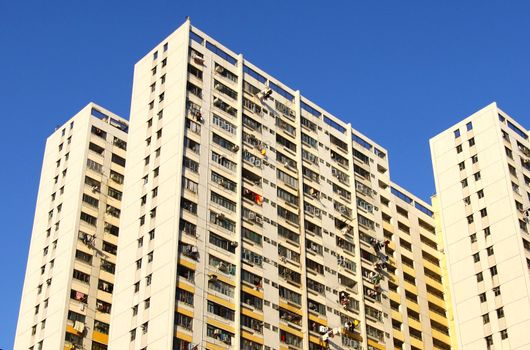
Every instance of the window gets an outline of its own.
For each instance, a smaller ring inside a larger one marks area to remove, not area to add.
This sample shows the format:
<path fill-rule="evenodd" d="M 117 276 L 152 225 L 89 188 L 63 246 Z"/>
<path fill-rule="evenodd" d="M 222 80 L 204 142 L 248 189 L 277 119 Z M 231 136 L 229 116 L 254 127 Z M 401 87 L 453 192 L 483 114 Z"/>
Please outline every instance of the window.
<path fill-rule="evenodd" d="M 214 80 L 214 89 L 222 93 L 232 99 L 237 100 L 238 93 L 234 90 L 225 85 L 217 80 Z"/>
<path fill-rule="evenodd" d="M 97 208 L 99 203 L 99 200 L 86 194 L 83 194 L 82 201 L 90 205 Z"/>
<path fill-rule="evenodd" d="M 491 247 L 487 247 L 486 251 L 487 249 L 487 252 L 488 256 L 492 256 L 494 253 L 493 246 L 489 246 Z"/>
<path fill-rule="evenodd" d="M 181 289 L 177 289 L 176 294 L 176 300 L 179 304 L 181 302 L 185 304 L 190 305 L 192 306 L 194 302 L 194 294 L 190 292 Z"/>
<path fill-rule="evenodd" d="M 101 263 L 101 269 L 109 273 L 114 274 L 115 272 L 115 264 L 112 263 L 108 261 L 104 260 L 102 260 Z"/>
<path fill-rule="evenodd" d="M 290 211 L 286 209 L 281 206 L 278 206 L 277 209 L 277 215 L 294 224 L 297 225 L 299 224 L 299 215 Z"/>
<path fill-rule="evenodd" d="M 474 138 L 470 138 L 468 142 L 469 142 L 469 146 L 471 147 L 475 145 L 475 141 Z"/>
<path fill-rule="evenodd" d="M 494 266 L 490 268 L 490 272 L 492 276 L 492 277 L 497 275 L 498 273 L 497 268 L 498 267 Z"/>
<path fill-rule="evenodd" d="M 216 315 L 231 321 L 234 321 L 234 317 L 235 315 L 234 311 L 228 308 L 221 305 L 208 300 L 207 304 L 207 308 L 208 312 Z"/>
<path fill-rule="evenodd" d="M 477 194 L 478 198 L 480 199 L 484 197 L 484 190 L 482 189 L 478 191 Z"/>
<path fill-rule="evenodd" d="M 124 176 L 112 170 L 110 172 L 110 178 L 115 182 L 119 184 L 123 184 L 124 178 Z"/>
<path fill-rule="evenodd" d="M 481 303 L 483 303 L 487 301 L 486 294 L 487 293 L 482 293 L 479 295 L 479 299 Z"/>
<path fill-rule="evenodd" d="M 80 217 L 81 220 L 89 224 L 90 225 L 95 226 L 97 222 L 97 218 L 88 214 L 81 212 Z"/>
<path fill-rule="evenodd" d="M 505 148 L 505 152 L 507 156 L 511 159 L 513 159 L 513 154 L 512 150 L 506 147 Z"/>
<path fill-rule="evenodd" d="M 100 279 L 98 282 L 98 289 L 102 291 L 109 292 L 107 293 L 112 293 L 113 291 L 113 284 Z"/>
<path fill-rule="evenodd" d="M 467 179 L 463 179 L 465 180 L 461 180 L 461 184 L 462 188 L 464 188 L 468 186 L 468 182 Z"/>
<path fill-rule="evenodd" d="M 480 261 L 480 257 L 479 253 L 475 253 L 474 255 L 473 253 L 473 259 L 475 263 Z"/>
<path fill-rule="evenodd" d="M 76 250 L 76 255 L 75 253 L 76 259 L 80 260 L 89 264 L 93 263 L 92 262 L 92 255 L 79 250 Z"/>
<path fill-rule="evenodd" d="M 471 158 L 473 164 L 477 163 L 478 161 L 478 155 L 473 155 Z"/>
<path fill-rule="evenodd" d="M 114 163 L 119 165 L 123 167 L 125 167 L 125 163 L 126 163 L 125 159 L 113 153 L 111 159 Z"/>
<path fill-rule="evenodd" d="M 279 286 L 279 297 L 292 302 L 298 305 L 301 305 L 301 295 L 282 286 Z"/>
<path fill-rule="evenodd" d="M 87 168 L 88 168 L 96 172 L 101 173 L 102 173 L 103 167 L 102 165 L 90 159 L 87 159 Z"/>
<path fill-rule="evenodd" d="M 480 213 L 481 217 L 486 217 L 487 215 L 487 210 L 488 209 L 484 208 L 480 210 Z"/>
<path fill-rule="evenodd" d="M 184 143 L 184 147 L 185 147 L 193 152 L 197 154 L 200 154 L 200 144 L 197 142 L 193 140 L 186 137 L 185 136 Z"/>
<path fill-rule="evenodd" d="M 298 205 L 298 196 L 294 195 L 287 191 L 279 187 L 277 189 L 277 194 L 278 198 L 280 198 L 291 204 L 296 205 Z"/>
<path fill-rule="evenodd" d="M 188 190 L 194 193 L 198 193 L 198 183 L 195 182 L 185 177 L 183 177 L 183 188 Z"/>
<path fill-rule="evenodd" d="M 485 340 L 488 348 L 489 350 L 490 348 L 493 344 L 493 339 L 491 335 L 486 337 L 485 336 Z"/>
<path fill-rule="evenodd" d="M 174 321 L 175 325 L 182 327 L 187 330 L 192 331 L 192 329 L 193 319 L 190 317 L 180 313 L 175 313 Z M 175 348 L 178 349 L 182 349 L 180 348 Z M 186 348 L 187 349 L 190 347 Z"/>
<path fill-rule="evenodd" d="M 183 162 L 183 166 L 191 171 L 195 173 L 198 173 L 199 169 L 199 163 L 186 157 L 184 157 Z"/>
<path fill-rule="evenodd" d="M 488 324 L 490 321 L 489 314 L 484 314 L 483 316 L 482 314 L 483 324 Z"/>
<path fill-rule="evenodd" d="M 283 237 L 293 242 L 298 243 L 300 238 L 298 234 L 298 233 L 295 232 L 281 225 L 278 225 L 278 235 L 281 237 Z"/>
<path fill-rule="evenodd" d="M 499 319 L 504 317 L 504 311 L 502 307 L 501 307 L 496 310 L 497 316 Z"/>
<path fill-rule="evenodd" d="M 233 162 L 226 157 L 222 155 L 212 152 L 211 158 L 213 162 L 214 162 L 230 170 L 234 171 L 236 168 L 236 163 Z"/>
<path fill-rule="evenodd" d="M 507 329 L 503 329 L 505 330 L 501 330 L 501 339 L 503 340 L 508 338 L 508 334 Z"/>
<path fill-rule="evenodd" d="M 212 121 L 213 124 L 228 132 L 232 134 L 236 134 L 237 127 L 233 124 L 227 121 L 219 116 L 215 114 L 213 114 Z"/>
<path fill-rule="evenodd" d="M 296 188 L 297 188 L 298 184 L 298 182 L 296 178 L 291 176 L 288 174 L 278 169 L 277 170 L 277 178 L 285 183 L 291 187 Z"/>
<path fill-rule="evenodd" d="M 89 150 L 93 151 L 93 152 L 98 154 L 101 155 L 103 154 L 105 149 L 102 147 L 98 145 L 91 142 L 89 144 Z"/>
<path fill-rule="evenodd" d="M 235 242 L 230 241 L 214 233 L 210 232 L 209 238 L 209 242 L 214 245 L 228 251 L 228 252 L 235 253 L 236 246 Z"/>
<path fill-rule="evenodd" d="M 211 194 L 211 201 L 231 211 L 235 212 L 236 208 L 236 203 L 230 200 L 225 197 L 218 194 L 212 191 Z"/>
<path fill-rule="evenodd" d="M 107 203 L 106 212 L 109 214 L 114 217 L 119 218 L 120 216 L 120 209 L 117 208 L 108 204 Z"/>
<path fill-rule="evenodd" d="M 470 205 L 471 203 L 470 196 L 468 196 L 463 199 L 463 200 L 466 205 Z"/>
<path fill-rule="evenodd" d="M 108 195 L 113 198 L 121 201 L 122 197 L 122 192 L 115 189 L 111 187 L 109 187 L 108 190 Z"/>
<path fill-rule="evenodd" d="M 222 147 L 227 150 L 231 151 L 232 152 L 236 152 L 239 150 L 239 146 L 218 135 L 214 132 L 212 138 L 213 143 L 214 143 Z"/>
<path fill-rule="evenodd" d="M 487 237 L 491 235 L 491 233 L 490 229 L 491 228 L 487 227 L 483 230 L 485 237 Z"/>
<path fill-rule="evenodd" d="M 315 139 L 309 136 L 304 133 L 302 133 L 302 138 L 301 136 L 302 142 L 303 142 L 314 148 L 318 148 L 318 141 Z"/>
<path fill-rule="evenodd" d="M 456 148 L 457 153 L 461 153 L 462 151 L 462 145 L 458 145 Z"/>
<path fill-rule="evenodd" d="M 242 236 L 247 239 L 261 246 L 262 244 L 262 235 L 259 234 L 253 231 L 252 231 L 245 227 L 242 227 Z"/>
<path fill-rule="evenodd" d="M 494 287 L 493 290 L 495 296 L 497 296 L 501 295 L 501 293 L 500 286 L 496 287 Z"/>
<path fill-rule="evenodd" d="M 90 279 L 90 276 L 87 274 L 80 271 L 74 269 L 73 274 L 73 278 L 83 282 L 85 283 L 89 283 Z"/>
<path fill-rule="evenodd" d="M 476 275 L 477 282 L 482 282 L 483 280 L 483 273 L 481 272 L 477 274 Z"/>
<path fill-rule="evenodd" d="M 473 129 L 473 127 L 472 122 L 468 122 L 466 125 L 466 130 L 469 131 Z"/>
<path fill-rule="evenodd" d="M 232 297 L 234 296 L 234 292 L 235 288 L 232 286 L 215 278 L 211 278 L 208 282 L 208 287 L 209 289 L 220 293 L 227 296 Z"/>
<path fill-rule="evenodd" d="M 474 175 L 474 180 L 477 181 L 481 179 L 481 177 L 480 170 L 478 173 L 477 171 Z"/>
<path fill-rule="evenodd" d="M 102 250 L 111 254 L 116 255 L 117 253 L 117 246 L 113 244 L 109 243 L 105 241 L 103 241 L 102 248 Z"/>
<path fill-rule="evenodd" d="M 460 131 L 461 130 L 457 129 L 455 130 L 454 131 L 454 137 L 456 138 L 460 137 Z"/>
<path fill-rule="evenodd" d="M 238 79 L 237 75 L 229 71 L 229 70 L 222 66 L 216 63 L 215 66 L 215 73 L 220 75 L 229 80 L 233 82 L 237 82 L 239 80 Z M 244 83 L 245 83 L 249 84 L 245 81 Z"/>
<path fill-rule="evenodd" d="M 213 171 L 211 173 L 211 180 L 212 182 L 217 184 L 230 191 L 235 192 L 237 188 L 237 184 L 233 181 Z"/>
<path fill-rule="evenodd" d="M 469 215 L 468 217 L 467 215 L 467 220 L 468 224 L 472 224 L 474 221 L 473 215 Z"/>
<path fill-rule="evenodd" d="M 103 139 L 106 139 L 107 133 L 104 131 L 94 126 L 92 126 L 91 131 L 91 133 Z"/>
<path fill-rule="evenodd" d="M 144 322 L 146 323 L 143 323 L 141 327 L 142 329 L 142 333 L 145 334 L 148 332 L 148 322 Z"/>
<path fill-rule="evenodd" d="M 457 165 L 459 166 L 459 170 L 464 170 L 465 168 L 465 162 L 461 162 Z"/>
<path fill-rule="evenodd" d="M 185 198 L 181 198 L 181 208 L 193 214 L 197 214 L 197 204 Z"/>

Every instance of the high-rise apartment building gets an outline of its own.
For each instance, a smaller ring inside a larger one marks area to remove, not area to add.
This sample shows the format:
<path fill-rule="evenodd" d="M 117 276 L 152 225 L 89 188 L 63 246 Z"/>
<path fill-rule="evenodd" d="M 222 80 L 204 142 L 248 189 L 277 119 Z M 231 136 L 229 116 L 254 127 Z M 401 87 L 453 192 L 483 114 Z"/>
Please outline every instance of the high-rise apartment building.
<path fill-rule="evenodd" d="M 386 249 L 386 254 L 392 258 L 391 272 L 387 295 L 390 301 L 391 329 L 385 324 L 387 332 L 393 335 L 394 341 L 386 349 L 449 349 L 451 343 L 447 313 L 447 293 L 444 293 L 444 284 L 442 268 L 442 257 L 434 222 L 432 207 L 409 192 L 395 184 L 391 183 L 391 193 L 389 205 L 383 194 L 380 195 L 384 237 L 390 242 Z M 361 232 L 360 240 L 363 240 L 362 227 Z"/>
<path fill-rule="evenodd" d="M 128 122 L 99 106 L 90 103 L 50 136 L 46 143 L 33 228 L 15 341 L 15 350 L 88 349 L 99 350 L 107 348 L 112 294 L 114 280 L 125 157 Z"/>
<path fill-rule="evenodd" d="M 431 139 L 431 148 L 437 195 L 435 206 L 443 235 L 458 347 L 462 349 L 530 349 L 530 270 L 530 238 L 528 229 L 530 201 L 530 144 L 528 131 L 493 103 Z"/>
<path fill-rule="evenodd" d="M 121 224 L 109 346 L 115 349 L 311 349 L 449 349 L 447 323 L 434 224 L 430 207 L 390 181 L 387 151 L 346 124 L 191 25 L 188 20 L 135 65 Z"/>

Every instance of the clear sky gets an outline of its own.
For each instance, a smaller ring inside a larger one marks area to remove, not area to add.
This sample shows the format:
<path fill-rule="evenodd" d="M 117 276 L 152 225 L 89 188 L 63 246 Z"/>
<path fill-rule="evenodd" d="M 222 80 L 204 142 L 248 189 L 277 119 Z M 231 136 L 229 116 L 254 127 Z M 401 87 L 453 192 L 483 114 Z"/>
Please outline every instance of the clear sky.
<path fill-rule="evenodd" d="M 354 127 L 389 150 L 391 179 L 427 201 L 434 190 L 428 144 L 428 139 L 465 117 L 493 101 L 525 126 L 530 127 L 530 3 L 526 1 L 280 1 L 212 1 L 208 0 L 172 1 L 6 1 L 0 1 L 0 95 L 3 136 L 1 140 L 3 169 L 0 173 L 2 185 L 3 251 L 0 255 L 0 267 L 4 287 L 0 289 L 0 349 L 11 349 L 14 335 L 29 243 L 44 145 L 47 135 L 92 100 L 124 117 L 128 117 L 133 68 L 134 63 L 190 16 L 193 24 L 266 71 L 340 118 L 351 122 Z"/>

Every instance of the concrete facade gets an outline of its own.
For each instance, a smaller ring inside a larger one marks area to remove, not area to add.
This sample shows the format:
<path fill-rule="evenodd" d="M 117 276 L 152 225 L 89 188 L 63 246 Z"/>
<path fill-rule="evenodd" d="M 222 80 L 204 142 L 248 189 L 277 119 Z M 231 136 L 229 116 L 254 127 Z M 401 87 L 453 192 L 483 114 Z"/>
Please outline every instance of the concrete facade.
<path fill-rule="evenodd" d="M 23 350 L 60 349 L 103 349 L 107 348 L 117 243 L 118 239 L 120 205 L 125 161 L 126 136 L 127 122 L 104 108 L 90 103 L 51 135 L 46 143 L 35 214 L 14 348 Z"/>
<path fill-rule="evenodd" d="M 527 334 L 530 329 L 530 239 L 528 231 L 528 220 L 530 173 L 530 146 L 527 130 L 501 110 L 493 103 L 436 136 L 430 140 L 437 195 L 437 209 L 443 235 L 458 347 L 464 349 L 530 349 L 530 339 Z"/>
<path fill-rule="evenodd" d="M 386 150 L 284 84 L 186 22 L 135 65 L 119 247 L 110 336 L 110 348 L 119 349 L 394 349 L 449 348 L 438 251 L 431 208 L 391 182 Z"/>

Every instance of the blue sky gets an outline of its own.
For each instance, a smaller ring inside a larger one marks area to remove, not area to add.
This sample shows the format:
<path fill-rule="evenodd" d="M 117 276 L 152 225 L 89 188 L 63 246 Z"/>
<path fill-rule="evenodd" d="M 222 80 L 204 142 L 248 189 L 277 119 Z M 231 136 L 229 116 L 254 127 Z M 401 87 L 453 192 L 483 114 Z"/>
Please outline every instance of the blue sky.
<path fill-rule="evenodd" d="M 416 1 L 225 1 L 93 1 L 4 1 L 0 2 L 0 99 L 4 134 L 1 140 L 3 170 L 0 174 L 3 184 L 1 209 L 4 225 L 2 236 L 5 249 L 0 258 L 4 286 L 0 291 L 0 348 L 11 349 L 14 335 L 32 223 L 44 144 L 47 135 L 91 100 L 124 117 L 128 117 L 133 67 L 135 62 L 183 22 L 186 15 L 191 16 L 192 23 L 269 73 L 342 119 L 350 121 L 355 128 L 389 150 L 392 180 L 426 200 L 434 191 L 427 139 L 493 101 L 525 126 L 529 127 L 530 93 L 530 3 L 523 1 L 448 1 L 440 2 Z"/>

